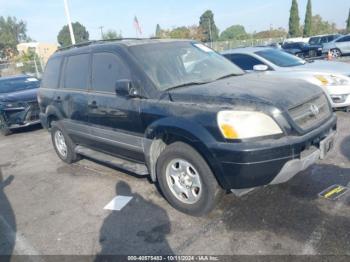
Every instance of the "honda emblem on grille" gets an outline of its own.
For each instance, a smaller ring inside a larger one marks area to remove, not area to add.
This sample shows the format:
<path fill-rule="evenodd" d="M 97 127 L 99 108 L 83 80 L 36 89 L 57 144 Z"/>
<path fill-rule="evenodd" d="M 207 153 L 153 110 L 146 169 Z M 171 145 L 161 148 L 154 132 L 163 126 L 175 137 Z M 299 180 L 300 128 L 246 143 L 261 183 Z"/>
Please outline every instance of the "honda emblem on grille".
<path fill-rule="evenodd" d="M 310 115 L 313 116 L 317 116 L 320 112 L 320 110 L 318 106 L 314 104 L 311 104 L 310 107 Z"/>

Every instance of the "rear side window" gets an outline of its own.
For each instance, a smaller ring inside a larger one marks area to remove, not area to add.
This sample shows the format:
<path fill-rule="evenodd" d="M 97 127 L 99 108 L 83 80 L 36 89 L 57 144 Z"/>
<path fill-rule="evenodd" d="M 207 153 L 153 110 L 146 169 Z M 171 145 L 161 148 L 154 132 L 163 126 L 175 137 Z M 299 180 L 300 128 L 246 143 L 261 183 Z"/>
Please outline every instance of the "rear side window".
<path fill-rule="evenodd" d="M 257 59 L 249 55 L 241 54 L 232 54 L 228 56 L 225 56 L 231 61 L 242 69 L 246 71 L 251 70 L 253 70 L 253 68 L 255 65 L 259 65 L 264 64 L 264 63 Z"/>
<path fill-rule="evenodd" d="M 124 79 L 130 79 L 130 73 L 129 69 L 121 59 L 120 57 L 114 54 L 110 53 L 93 53 L 92 70 L 92 89 L 96 91 L 109 92 L 114 93 L 115 91 L 116 81 Z"/>
<path fill-rule="evenodd" d="M 83 90 L 87 89 L 88 87 L 89 71 L 89 54 L 80 54 L 78 55 L 70 56 L 66 58 L 65 73 L 64 89 L 65 88 Z"/>
<path fill-rule="evenodd" d="M 59 84 L 60 68 L 62 59 L 59 57 L 55 58 L 53 58 L 48 61 L 46 66 L 42 81 L 42 87 L 45 88 L 50 88 L 54 89 L 58 88 Z"/>

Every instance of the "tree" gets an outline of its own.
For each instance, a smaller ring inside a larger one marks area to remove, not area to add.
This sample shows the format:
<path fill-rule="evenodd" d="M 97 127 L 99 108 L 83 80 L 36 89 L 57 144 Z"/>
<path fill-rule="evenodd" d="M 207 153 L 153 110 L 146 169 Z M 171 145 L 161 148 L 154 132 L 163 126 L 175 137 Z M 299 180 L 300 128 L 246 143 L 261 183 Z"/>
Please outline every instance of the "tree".
<path fill-rule="evenodd" d="M 350 10 L 349 8 L 349 13 L 347 21 L 346 32 L 346 33 L 350 33 Z"/>
<path fill-rule="evenodd" d="M 79 43 L 84 42 L 89 40 L 89 34 L 85 27 L 86 26 L 84 26 L 78 22 L 74 22 L 76 23 L 72 23 L 73 30 L 76 42 L 77 43 Z M 60 47 L 65 47 L 70 45 L 72 44 L 68 25 L 65 25 L 60 31 L 57 37 L 58 43 L 62 46 Z"/>
<path fill-rule="evenodd" d="M 190 39 L 190 31 L 187 27 L 183 26 L 182 27 L 178 27 L 170 31 L 169 36 L 170 38 L 181 39 Z"/>
<path fill-rule="evenodd" d="M 35 53 L 35 49 L 30 48 L 25 52 L 21 53 L 15 58 L 15 62 L 22 63 L 23 63 L 23 68 L 22 66 L 21 70 L 23 74 L 29 73 L 33 73 L 37 71 L 35 70 L 41 71 L 44 69 L 39 67 L 41 66 L 40 62 L 40 59 L 36 52 Z M 35 64 L 36 62 L 36 66 Z M 36 67 L 37 65 L 37 69 Z"/>
<path fill-rule="evenodd" d="M 312 17 L 312 21 L 313 27 L 312 33 L 313 35 L 328 34 L 334 33 L 338 31 L 335 23 L 331 23 L 327 21 L 324 21 L 320 15 L 316 15 Z"/>
<path fill-rule="evenodd" d="M 23 20 L 17 21 L 17 17 L 8 17 L 6 18 L 2 16 L 0 18 L 0 57 L 3 59 L 8 59 L 18 53 L 17 50 L 17 45 L 21 42 L 27 41 L 28 39 L 26 34 L 27 30 L 26 24 Z"/>
<path fill-rule="evenodd" d="M 310 37 L 312 34 L 312 5 L 311 0 L 308 0 L 306 13 L 305 18 L 304 27 L 303 36 L 306 37 Z"/>
<path fill-rule="evenodd" d="M 271 28 L 272 29 L 268 30 L 257 32 L 254 34 L 254 38 L 258 39 L 271 38 L 284 38 L 286 37 L 288 33 L 287 32 L 284 28 L 279 28 L 275 29 Z"/>
<path fill-rule="evenodd" d="M 297 0 L 292 0 L 292 5 L 290 10 L 289 29 L 289 36 L 292 37 L 299 37 L 300 35 L 300 20 L 298 6 Z"/>
<path fill-rule="evenodd" d="M 191 26 L 185 26 L 177 27 L 171 30 L 167 29 L 161 29 L 159 32 L 159 36 L 157 37 L 164 38 L 169 38 L 186 39 L 190 39 L 199 40 L 199 41 L 203 38 L 203 34 L 201 29 L 199 26 L 193 25 Z"/>
<path fill-rule="evenodd" d="M 200 18 L 199 27 L 200 25 L 202 32 L 203 30 L 203 36 L 202 41 L 207 42 L 211 41 L 215 41 L 218 39 L 219 35 L 219 31 L 215 24 L 214 19 L 214 15 L 212 11 L 210 10 L 208 10 L 202 14 Z"/>
<path fill-rule="evenodd" d="M 155 34 L 156 37 L 160 38 L 161 36 L 161 31 L 162 31 L 160 26 L 161 25 L 157 24 Z"/>
<path fill-rule="evenodd" d="M 223 31 L 220 36 L 220 40 L 232 40 L 230 39 L 244 40 L 248 38 L 249 38 L 249 36 L 246 32 L 244 26 L 240 25 L 233 25 Z"/>
<path fill-rule="evenodd" d="M 120 33 L 118 33 L 114 30 L 107 30 L 107 32 L 105 33 L 103 33 L 102 39 L 105 40 L 119 39 L 122 38 L 122 34 Z"/>

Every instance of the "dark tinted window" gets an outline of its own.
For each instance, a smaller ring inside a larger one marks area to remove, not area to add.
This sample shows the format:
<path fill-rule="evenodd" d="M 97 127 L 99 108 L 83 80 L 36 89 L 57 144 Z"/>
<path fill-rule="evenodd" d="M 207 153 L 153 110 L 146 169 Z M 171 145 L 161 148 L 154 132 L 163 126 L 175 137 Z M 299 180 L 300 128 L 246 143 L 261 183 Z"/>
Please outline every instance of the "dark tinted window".
<path fill-rule="evenodd" d="M 337 42 L 346 42 L 350 41 L 350 36 L 346 36 L 342 38 L 341 37 L 338 41 L 337 39 Z"/>
<path fill-rule="evenodd" d="M 65 69 L 65 75 L 64 88 L 79 89 L 87 89 L 88 85 L 89 67 L 89 55 L 87 54 L 79 54 L 81 55 L 76 55 L 67 57 Z"/>
<path fill-rule="evenodd" d="M 321 43 L 326 43 L 330 41 L 330 37 L 326 36 L 325 36 L 321 38 Z"/>
<path fill-rule="evenodd" d="M 266 49 L 261 51 L 256 52 L 257 55 L 262 57 L 263 58 L 276 65 L 282 67 L 291 67 L 296 66 L 303 65 L 307 62 L 293 55 L 286 53 L 286 52 L 275 49 Z"/>
<path fill-rule="evenodd" d="M 311 39 L 310 37 L 309 44 L 314 45 L 320 44 L 321 41 L 322 43 L 323 38 L 322 36 L 322 40 L 320 37 L 312 37 Z"/>
<path fill-rule="evenodd" d="M 288 49 L 298 48 L 298 44 L 293 43 L 290 43 L 286 44 L 282 47 Z"/>
<path fill-rule="evenodd" d="M 19 78 L 9 78 L 0 80 L 0 94 L 3 93 L 8 93 L 22 91 L 24 90 L 38 88 L 40 84 L 39 80 L 33 77 L 23 77 Z"/>
<path fill-rule="evenodd" d="M 264 64 L 264 63 L 257 59 L 249 55 L 241 54 L 231 54 L 229 55 L 225 55 L 225 57 L 226 57 L 231 61 L 242 69 L 246 71 L 249 70 L 253 70 L 253 68 L 255 65 L 259 65 Z"/>
<path fill-rule="evenodd" d="M 110 92 L 115 92 L 115 85 L 118 80 L 126 79 L 130 79 L 130 73 L 128 67 L 124 63 L 117 55 L 110 53 L 97 53 L 93 55 L 92 70 L 92 89 L 97 91 Z"/>
<path fill-rule="evenodd" d="M 49 60 L 46 66 L 45 71 L 42 82 L 42 87 L 47 88 L 51 88 L 55 89 L 58 88 L 59 79 L 60 73 L 60 68 L 62 59 L 60 58 L 54 58 Z"/>

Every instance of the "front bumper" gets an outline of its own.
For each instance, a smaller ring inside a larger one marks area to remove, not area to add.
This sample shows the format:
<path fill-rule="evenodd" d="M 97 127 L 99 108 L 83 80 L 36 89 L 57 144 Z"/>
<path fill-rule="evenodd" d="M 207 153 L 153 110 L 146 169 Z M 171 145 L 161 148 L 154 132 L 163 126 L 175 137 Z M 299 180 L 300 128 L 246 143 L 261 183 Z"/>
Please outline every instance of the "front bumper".
<path fill-rule="evenodd" d="M 1 108 L 0 113 L 5 124 L 9 129 L 15 129 L 24 127 L 40 123 L 39 114 L 40 110 L 38 105 L 37 102 L 27 103 L 24 105 L 19 107 Z"/>
<path fill-rule="evenodd" d="M 340 108 L 349 107 L 350 105 L 350 94 L 332 94 L 330 95 L 331 99 L 331 102 L 332 108 Z"/>
<path fill-rule="evenodd" d="M 335 136 L 337 118 L 334 114 L 328 121 L 318 128 L 310 132 L 303 136 L 288 136 L 278 139 L 271 139 L 247 143 L 220 143 L 211 146 L 210 150 L 218 162 L 217 166 L 218 170 L 213 171 L 217 174 L 222 174 L 220 181 L 222 186 L 227 190 L 236 189 L 247 189 L 266 185 L 286 182 L 298 173 L 316 162 L 324 151 L 322 143 L 328 136 Z M 312 154 L 307 154 L 312 150 Z"/>

